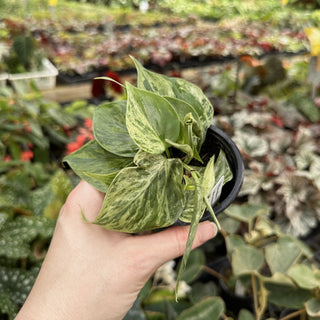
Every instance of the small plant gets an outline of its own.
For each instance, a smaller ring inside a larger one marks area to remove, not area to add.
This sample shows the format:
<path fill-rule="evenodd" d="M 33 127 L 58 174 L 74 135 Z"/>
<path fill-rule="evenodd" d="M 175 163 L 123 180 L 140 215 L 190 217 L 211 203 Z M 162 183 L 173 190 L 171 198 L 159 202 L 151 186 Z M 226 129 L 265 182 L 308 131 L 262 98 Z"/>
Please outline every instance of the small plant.
<path fill-rule="evenodd" d="M 6 65 L 7 72 L 12 73 L 21 73 L 33 71 L 41 69 L 42 65 L 43 54 L 40 49 L 36 48 L 36 43 L 32 35 L 26 34 L 21 34 L 14 36 L 12 45 L 10 49 L 9 54 L 5 56 L 4 61 Z"/>
<path fill-rule="evenodd" d="M 64 159 L 64 163 L 68 165 L 81 177 L 106 194 L 102 208 L 94 223 L 111 230 L 135 233 L 170 226 L 178 220 L 191 224 L 185 252 L 178 277 L 177 286 L 190 252 L 199 221 L 207 208 L 219 226 L 210 203 L 218 199 L 212 195 L 218 194 L 223 184 L 232 179 L 232 173 L 222 149 L 216 156 L 201 154 L 201 147 L 205 139 L 207 130 L 212 122 L 213 108 L 208 99 L 197 86 L 182 79 L 167 77 L 147 70 L 137 60 L 133 59 L 138 73 L 137 88 L 127 82 L 124 86 L 128 100 L 101 104 L 94 113 L 93 124 L 94 139 Z"/>
<path fill-rule="evenodd" d="M 251 319 L 264 319 L 269 314 L 268 309 L 271 303 L 281 310 L 287 308 L 289 313 L 284 319 L 295 319 L 299 315 L 303 319 L 314 319 L 320 315 L 319 292 L 320 281 L 319 276 L 320 272 L 319 267 L 313 259 L 312 249 L 300 240 L 292 236 L 282 233 L 278 225 L 269 218 L 270 210 L 266 205 L 246 203 L 242 205 L 231 205 L 226 211 L 221 221 L 223 228 L 222 233 L 225 237 L 227 252 L 230 263 L 229 274 L 225 273 L 223 277 L 226 284 L 241 291 L 241 295 L 246 295 L 252 298 L 252 310 L 256 316 Z"/>

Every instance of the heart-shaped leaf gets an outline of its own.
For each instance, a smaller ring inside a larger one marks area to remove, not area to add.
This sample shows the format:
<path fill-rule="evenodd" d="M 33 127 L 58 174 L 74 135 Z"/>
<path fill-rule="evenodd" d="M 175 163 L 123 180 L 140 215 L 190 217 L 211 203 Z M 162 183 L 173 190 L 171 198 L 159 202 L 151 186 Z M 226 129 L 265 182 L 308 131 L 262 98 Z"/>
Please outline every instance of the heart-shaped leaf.
<path fill-rule="evenodd" d="M 109 103 L 105 103 L 99 106 L 95 111 L 93 117 L 93 129 L 95 138 L 98 143 L 106 150 L 114 154 L 124 157 L 134 157 L 139 148 L 134 142 L 130 136 L 127 129 L 126 124 L 126 101 L 123 100 Z"/>
<path fill-rule="evenodd" d="M 184 205 L 184 198 L 182 181 L 183 179 L 183 169 L 182 162 L 178 159 L 167 159 L 161 155 L 157 155 L 144 153 L 144 157 L 148 159 L 143 161 L 140 153 L 138 163 L 143 165 L 137 167 L 125 168 L 115 178 L 107 191 L 101 212 L 94 222 L 110 230 L 114 230 L 132 233 L 168 226 L 172 224 L 177 220 L 183 209 Z"/>
<path fill-rule="evenodd" d="M 143 150 L 150 153 L 160 154 L 164 152 L 168 145 L 165 141 L 167 139 L 176 142 L 180 133 L 180 124 L 178 116 L 174 109 L 167 100 L 157 94 L 136 88 L 130 84 L 126 82 L 127 94 L 127 104 L 126 123 L 130 136 L 139 147 Z"/>
<path fill-rule="evenodd" d="M 297 284 L 300 288 L 307 289 L 312 289 L 319 288 L 320 286 L 320 281 L 313 272 L 313 270 L 308 266 L 304 264 L 296 264 L 292 266 L 291 266 L 289 270 L 287 272 L 288 276 L 292 278 Z"/>
<path fill-rule="evenodd" d="M 257 272 L 262 266 L 264 262 L 264 257 L 262 252 L 256 248 L 252 246 L 248 245 L 243 245 L 234 249 L 232 256 L 232 268 L 235 275 L 239 275 L 244 274 Z"/>
<path fill-rule="evenodd" d="M 78 176 L 85 180 L 99 190 L 105 192 L 117 173 L 122 169 L 133 163 L 133 159 L 118 156 L 105 150 L 94 140 L 92 140 L 79 149 L 64 158 L 63 162 L 68 164 Z"/>
<path fill-rule="evenodd" d="M 135 59 L 131 57 L 135 64 L 138 75 L 138 88 L 144 89 L 158 94 L 164 96 L 168 96 L 182 100 L 191 105 L 197 113 L 201 122 L 201 125 L 205 132 L 212 122 L 213 116 L 213 107 L 208 99 L 199 87 L 183 79 L 169 77 L 155 73 L 146 69 Z"/>
<path fill-rule="evenodd" d="M 297 259 L 301 254 L 301 250 L 297 244 L 289 237 L 281 237 L 276 243 L 266 246 L 265 250 L 266 260 L 270 268 L 272 273 L 278 272 L 285 273 L 289 268 Z"/>
<path fill-rule="evenodd" d="M 309 300 L 305 303 L 306 311 L 307 309 L 307 314 L 312 317 L 320 317 L 320 299 L 318 298 L 313 298 Z"/>

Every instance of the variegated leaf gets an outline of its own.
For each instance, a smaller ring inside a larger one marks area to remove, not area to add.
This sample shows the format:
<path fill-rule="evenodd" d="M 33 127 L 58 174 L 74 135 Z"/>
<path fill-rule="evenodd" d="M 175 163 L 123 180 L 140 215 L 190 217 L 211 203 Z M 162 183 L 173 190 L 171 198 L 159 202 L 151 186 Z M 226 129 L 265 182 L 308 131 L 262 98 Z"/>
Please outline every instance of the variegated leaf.
<path fill-rule="evenodd" d="M 203 196 L 208 197 L 210 194 L 215 185 L 216 181 L 215 176 L 215 163 L 214 165 L 215 156 L 212 156 L 207 164 L 202 178 L 201 185 Z"/>
<path fill-rule="evenodd" d="M 232 179 L 232 172 L 229 166 L 224 152 L 221 150 L 216 161 L 214 161 L 215 157 L 212 157 L 209 161 L 206 167 L 192 167 L 197 171 L 198 171 L 203 178 L 201 186 L 203 194 L 203 196 L 209 197 L 213 191 L 218 191 L 217 194 L 219 197 L 221 189 L 220 185 L 221 181 L 220 179 L 223 179 L 223 185 L 227 182 Z M 179 219 L 184 222 L 190 222 L 192 218 L 193 213 L 194 199 L 194 190 L 185 190 L 186 198 L 185 207 L 182 214 Z M 213 204 L 217 201 L 216 196 L 215 196 L 214 200 L 211 196 L 209 202 Z M 203 211 L 205 208 L 205 204 L 203 201 Z M 213 189 L 217 186 L 218 187 L 218 190 Z"/>
<path fill-rule="evenodd" d="M 180 99 L 190 104 L 194 108 L 198 115 L 205 133 L 212 121 L 213 117 L 213 107 L 208 99 L 199 87 L 183 79 L 164 76 L 145 69 L 135 58 L 131 57 L 135 64 L 138 75 L 138 88 L 145 89 L 149 91 L 157 93 L 163 96 L 168 96 Z"/>
<path fill-rule="evenodd" d="M 125 100 L 119 101 L 101 104 L 95 111 L 93 117 L 93 130 L 96 141 L 106 150 L 114 154 L 124 157 L 134 157 L 139 148 L 134 142 L 130 136 L 127 129 L 126 124 L 126 102 Z"/>
<path fill-rule="evenodd" d="M 110 230 L 114 230 L 132 233 L 168 226 L 174 223 L 180 215 L 184 206 L 184 198 L 182 181 L 183 179 L 183 167 L 182 162 L 178 159 L 168 159 L 160 155 L 144 153 L 139 153 L 136 162 L 140 165 L 137 167 L 125 168 L 119 173 L 113 181 L 108 190 L 100 213 L 94 222 Z"/>
<path fill-rule="evenodd" d="M 218 157 L 215 162 L 214 166 L 215 170 L 215 179 L 217 183 L 219 181 L 221 177 L 224 177 L 224 181 L 223 184 L 227 183 L 229 181 L 233 178 L 233 174 L 228 163 L 227 159 L 223 150 L 220 150 Z"/>
<path fill-rule="evenodd" d="M 201 127 L 201 123 L 198 114 L 190 104 L 182 100 L 172 97 L 165 96 L 164 98 L 171 104 L 177 113 L 180 121 L 183 125 L 184 131 L 181 135 L 182 141 L 178 141 L 181 143 L 188 143 L 188 140 L 185 140 L 185 137 L 188 138 L 188 133 L 186 125 L 185 127 L 186 116 L 191 113 L 193 120 L 192 127 L 193 131 L 195 145 L 199 148 L 196 148 L 199 150 L 201 145 L 199 143 L 200 140 L 202 143 L 205 138 L 205 135 L 206 131 L 204 131 Z"/>
<path fill-rule="evenodd" d="M 143 150 L 150 153 L 160 154 L 164 152 L 167 146 L 166 139 L 176 142 L 180 133 L 180 122 L 177 114 L 169 102 L 159 95 L 144 90 L 138 89 L 126 82 L 127 94 L 127 102 L 126 123 L 130 136 L 139 147 Z"/>
<path fill-rule="evenodd" d="M 63 162 L 68 164 L 78 176 L 85 180 L 99 190 L 105 193 L 109 185 L 119 171 L 133 162 L 132 158 L 121 157 L 109 152 L 104 149 L 94 140 L 92 140 L 79 149 L 64 158 Z"/>
<path fill-rule="evenodd" d="M 191 172 L 193 178 L 195 183 L 194 202 L 193 210 L 192 219 L 190 223 L 190 227 L 188 237 L 184 254 L 182 258 L 179 270 L 177 275 L 176 292 L 176 296 L 177 294 L 180 280 L 183 273 L 186 267 L 187 262 L 190 254 L 193 242 L 198 228 L 199 222 L 202 216 L 204 211 L 203 202 L 203 196 L 201 186 L 201 182 L 197 174 Z"/>

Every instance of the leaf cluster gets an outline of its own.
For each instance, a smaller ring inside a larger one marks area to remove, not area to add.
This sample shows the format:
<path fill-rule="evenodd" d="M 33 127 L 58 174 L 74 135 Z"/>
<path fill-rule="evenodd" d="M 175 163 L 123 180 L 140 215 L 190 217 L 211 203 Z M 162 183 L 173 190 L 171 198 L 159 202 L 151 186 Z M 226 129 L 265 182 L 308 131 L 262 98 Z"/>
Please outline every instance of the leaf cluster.
<path fill-rule="evenodd" d="M 7 315 L 9 320 L 13 318 L 24 302 L 35 280 L 54 230 L 56 218 L 72 187 L 70 180 L 61 169 L 50 168 L 39 163 L 34 164 L 26 163 L 18 166 L 11 161 L 11 168 L 7 173 L 0 176 L 0 300 L 0 315 Z"/>
<path fill-rule="evenodd" d="M 69 130 L 79 125 L 79 120 L 91 114 L 90 110 L 90 106 L 81 104 L 78 108 L 76 102 L 63 108 L 57 103 L 44 99 L 41 93 L 36 90 L 29 93 L 25 93 L 24 88 L 20 88 L 19 92 L 15 93 L 7 87 L 3 87 L 0 91 L 0 111 L 2 116 L 0 120 L 0 159 L 4 160 L 7 156 L 12 160 L 19 161 L 23 152 L 31 149 L 33 153 L 33 161 L 46 162 L 50 162 L 50 158 L 55 157 L 60 158 L 64 150 L 64 145 L 68 143 L 70 139 L 67 133 L 67 129 Z M 0 171 L 5 170 L 6 162 L 1 162 Z M 56 150 L 61 150 L 59 155 Z"/>
<path fill-rule="evenodd" d="M 231 276 L 224 275 L 225 282 L 239 288 L 239 282 L 242 288 L 246 288 L 246 292 L 252 296 L 256 319 L 262 319 L 267 311 L 269 302 L 279 307 L 294 310 L 307 314 L 311 318 L 320 315 L 319 277 L 320 273 L 319 267 L 313 259 L 312 250 L 302 241 L 292 236 L 282 233 L 279 227 L 269 217 L 270 211 L 268 207 L 264 205 L 246 203 L 242 205 L 231 205 L 225 212 L 222 220 L 223 232 L 226 242 L 227 252 L 231 267 Z"/>
<path fill-rule="evenodd" d="M 216 219 L 210 203 L 219 199 L 208 199 L 216 187 L 216 190 L 233 177 L 223 151 L 217 152 L 218 157 L 212 156 L 207 164 L 202 162 L 200 151 L 213 117 L 213 109 L 209 101 L 199 87 L 182 79 L 167 77 L 147 70 L 133 57 L 138 73 L 137 88 L 126 82 L 126 100 L 102 104 L 94 111 L 93 122 L 94 139 L 64 159 L 64 163 L 70 166 L 78 176 L 86 180 L 98 189 L 107 193 L 98 217 L 92 222 L 111 230 L 135 233 L 169 226 L 180 220 L 191 224 L 184 264 L 189 254 L 199 221 L 206 207 Z"/>

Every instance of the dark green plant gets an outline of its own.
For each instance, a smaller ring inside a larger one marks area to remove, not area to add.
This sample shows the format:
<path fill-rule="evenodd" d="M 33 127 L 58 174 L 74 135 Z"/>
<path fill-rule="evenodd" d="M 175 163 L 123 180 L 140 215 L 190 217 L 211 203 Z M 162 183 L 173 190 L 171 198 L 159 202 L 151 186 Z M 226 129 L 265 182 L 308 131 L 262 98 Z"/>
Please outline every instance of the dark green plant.
<path fill-rule="evenodd" d="M 43 54 L 37 46 L 35 41 L 32 35 L 28 34 L 21 34 L 14 36 L 12 45 L 10 49 L 9 54 L 5 56 L 4 61 L 6 65 L 6 71 L 9 73 L 21 73 L 41 70 L 42 64 Z"/>
<path fill-rule="evenodd" d="M 72 187 L 69 177 L 60 169 L 53 165 L 37 163 L 26 162 L 21 164 L 11 161 L 6 164 L 7 173 L 0 175 L 0 319 L 13 319 L 25 300 L 35 280 L 54 230 L 56 218 Z"/>

